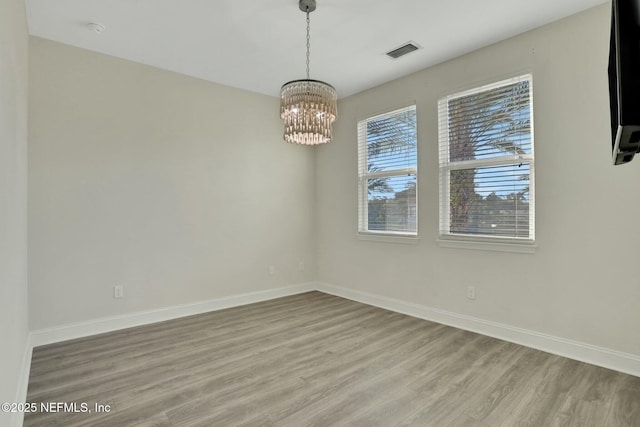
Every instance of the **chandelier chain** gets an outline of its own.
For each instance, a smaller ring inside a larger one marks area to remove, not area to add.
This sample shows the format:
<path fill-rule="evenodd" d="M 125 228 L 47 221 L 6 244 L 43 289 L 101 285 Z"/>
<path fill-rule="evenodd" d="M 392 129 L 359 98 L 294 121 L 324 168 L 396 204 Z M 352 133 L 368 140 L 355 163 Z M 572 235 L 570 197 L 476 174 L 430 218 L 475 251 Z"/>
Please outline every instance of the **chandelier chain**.
<path fill-rule="evenodd" d="M 310 79 L 310 12 L 308 7 L 307 6 L 306 15 L 306 21 L 307 25 L 306 34 L 306 72 L 307 80 Z"/>

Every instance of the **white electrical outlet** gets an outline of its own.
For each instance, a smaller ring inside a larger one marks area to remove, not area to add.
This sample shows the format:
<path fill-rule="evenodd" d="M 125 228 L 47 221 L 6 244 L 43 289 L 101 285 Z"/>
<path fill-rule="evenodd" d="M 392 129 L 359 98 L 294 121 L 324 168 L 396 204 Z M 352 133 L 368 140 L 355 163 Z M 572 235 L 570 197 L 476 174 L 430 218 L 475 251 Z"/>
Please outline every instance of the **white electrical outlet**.
<path fill-rule="evenodd" d="M 274 265 L 271 265 L 269 268 L 269 274 L 271 275 L 275 275 L 276 271 L 276 269 Z"/>
<path fill-rule="evenodd" d="M 475 286 L 468 286 L 467 291 L 467 298 L 473 300 L 477 299 L 476 298 L 476 291 Z"/>
<path fill-rule="evenodd" d="M 113 289 L 113 297 L 116 298 L 123 298 L 124 294 L 123 287 L 122 285 L 115 285 Z"/>
<path fill-rule="evenodd" d="M 304 271 L 305 267 L 304 262 L 302 261 L 300 261 L 298 266 L 298 270 L 300 271 Z"/>

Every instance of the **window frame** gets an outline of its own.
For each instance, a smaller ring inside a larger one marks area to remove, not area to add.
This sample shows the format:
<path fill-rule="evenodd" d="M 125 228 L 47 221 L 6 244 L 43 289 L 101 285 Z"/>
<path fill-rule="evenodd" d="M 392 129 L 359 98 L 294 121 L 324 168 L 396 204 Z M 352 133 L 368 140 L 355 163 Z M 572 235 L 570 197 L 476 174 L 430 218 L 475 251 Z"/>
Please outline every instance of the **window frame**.
<path fill-rule="evenodd" d="M 415 102 L 403 107 L 396 108 L 360 119 L 357 123 L 358 191 L 357 207 L 358 213 L 358 228 L 357 233 L 359 239 L 382 242 L 405 243 L 415 243 L 418 239 L 419 219 L 418 194 L 418 166 L 419 162 L 418 149 L 418 130 L 417 107 Z M 416 145 L 415 151 L 416 163 L 415 167 L 406 167 L 373 172 L 368 172 L 367 131 L 366 127 L 368 122 L 382 117 L 404 112 L 415 110 L 415 123 Z M 415 201 L 415 221 L 416 225 L 415 232 L 409 232 L 386 230 L 369 230 L 369 215 L 368 182 L 371 179 L 402 176 L 415 175 L 416 182 Z"/>
<path fill-rule="evenodd" d="M 532 73 L 525 74 L 457 92 L 441 97 L 438 101 L 438 117 L 439 211 L 439 237 L 437 241 L 441 247 L 472 249 L 483 249 L 499 251 L 531 253 L 535 252 L 535 161 L 533 87 L 533 77 Z M 478 159 L 457 161 L 451 161 L 449 154 L 449 119 L 448 108 L 451 100 L 492 90 L 524 81 L 529 81 L 529 107 L 531 154 L 504 156 L 504 155 Z M 522 163 L 529 163 L 529 237 L 494 236 L 487 234 L 473 234 L 451 233 L 450 204 L 450 171 L 474 169 L 485 167 L 490 167 L 516 165 Z"/>

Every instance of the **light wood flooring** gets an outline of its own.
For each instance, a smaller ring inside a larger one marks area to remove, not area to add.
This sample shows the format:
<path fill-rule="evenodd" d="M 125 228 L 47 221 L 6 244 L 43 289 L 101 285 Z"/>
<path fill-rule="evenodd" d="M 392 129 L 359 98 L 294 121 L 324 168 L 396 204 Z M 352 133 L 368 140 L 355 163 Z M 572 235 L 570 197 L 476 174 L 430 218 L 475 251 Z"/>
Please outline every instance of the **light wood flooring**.
<path fill-rule="evenodd" d="M 92 413 L 26 413 L 24 426 L 367 426 L 535 426 L 640 426 L 640 378 L 634 377 L 477 334 L 391 312 L 318 292 L 312 292 L 280 299 L 34 348 L 27 402 L 86 403 Z M 95 413 L 95 403 L 112 406 L 110 413 Z"/>

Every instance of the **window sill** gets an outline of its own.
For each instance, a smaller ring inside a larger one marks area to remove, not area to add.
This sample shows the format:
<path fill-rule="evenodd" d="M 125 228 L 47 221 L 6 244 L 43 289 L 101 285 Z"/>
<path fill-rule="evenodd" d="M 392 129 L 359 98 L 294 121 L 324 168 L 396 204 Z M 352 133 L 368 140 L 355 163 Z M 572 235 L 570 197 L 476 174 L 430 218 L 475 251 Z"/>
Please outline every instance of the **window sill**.
<path fill-rule="evenodd" d="M 385 234 L 363 233 L 357 233 L 358 240 L 368 241 L 388 243 L 405 244 L 418 244 L 420 240 L 418 236 L 414 235 L 393 235 Z"/>
<path fill-rule="evenodd" d="M 529 254 L 534 254 L 537 247 L 534 243 L 499 242 L 477 241 L 469 240 L 447 239 L 441 239 L 443 238 L 435 240 L 440 247 L 449 248 L 461 249 L 494 251 Z"/>

